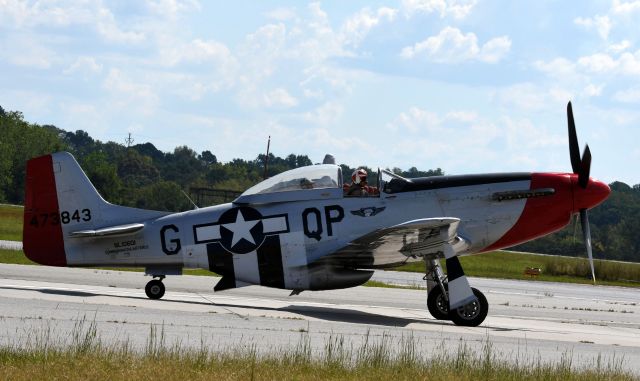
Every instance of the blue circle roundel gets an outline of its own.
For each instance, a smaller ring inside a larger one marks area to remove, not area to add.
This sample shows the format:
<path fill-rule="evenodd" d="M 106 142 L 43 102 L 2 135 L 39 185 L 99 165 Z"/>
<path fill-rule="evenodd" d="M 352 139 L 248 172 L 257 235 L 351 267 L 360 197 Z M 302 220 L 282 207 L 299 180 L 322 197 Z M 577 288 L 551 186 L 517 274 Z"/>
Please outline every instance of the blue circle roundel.
<path fill-rule="evenodd" d="M 225 249 L 233 253 L 244 254 L 254 251 L 262 244 L 265 238 L 263 230 L 262 215 L 255 209 L 248 207 L 234 208 L 224 212 L 219 218 L 220 230 L 220 242 Z"/>

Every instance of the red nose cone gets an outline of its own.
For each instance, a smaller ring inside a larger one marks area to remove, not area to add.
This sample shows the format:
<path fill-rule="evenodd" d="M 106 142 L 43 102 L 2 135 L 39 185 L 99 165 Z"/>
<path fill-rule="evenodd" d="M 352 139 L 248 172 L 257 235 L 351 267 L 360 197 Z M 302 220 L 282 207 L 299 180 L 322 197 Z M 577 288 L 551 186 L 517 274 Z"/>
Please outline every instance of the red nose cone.
<path fill-rule="evenodd" d="M 576 213 L 583 209 L 590 209 L 602 203 L 609 195 L 611 191 L 608 185 L 601 181 L 590 178 L 586 188 L 582 188 L 578 183 L 578 176 L 572 176 L 572 184 L 574 203 L 574 212 Z"/>

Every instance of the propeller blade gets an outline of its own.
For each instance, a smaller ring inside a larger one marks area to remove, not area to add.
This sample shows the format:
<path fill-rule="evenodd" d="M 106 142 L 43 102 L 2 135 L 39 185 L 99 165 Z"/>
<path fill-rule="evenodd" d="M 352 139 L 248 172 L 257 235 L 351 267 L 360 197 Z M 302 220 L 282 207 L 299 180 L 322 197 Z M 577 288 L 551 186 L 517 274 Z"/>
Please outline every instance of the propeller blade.
<path fill-rule="evenodd" d="M 589 223 L 588 218 L 587 209 L 580 209 L 580 217 L 584 240 L 586 248 L 591 270 L 593 281 L 595 285 L 595 275 L 593 258 L 592 253 L 591 237 Z"/>
<path fill-rule="evenodd" d="M 587 145 L 583 154 L 581 161 L 581 167 L 578 173 L 579 177 L 578 178 L 578 182 L 580 186 L 584 189 L 587 187 L 589 179 L 591 160 L 591 155 L 590 150 L 588 145 Z"/>
<path fill-rule="evenodd" d="M 579 148 L 576 131 L 571 102 L 569 102 L 567 106 L 568 130 L 569 138 L 569 142 L 570 156 L 573 173 L 577 174 L 580 173 L 581 166 L 581 162 Z"/>

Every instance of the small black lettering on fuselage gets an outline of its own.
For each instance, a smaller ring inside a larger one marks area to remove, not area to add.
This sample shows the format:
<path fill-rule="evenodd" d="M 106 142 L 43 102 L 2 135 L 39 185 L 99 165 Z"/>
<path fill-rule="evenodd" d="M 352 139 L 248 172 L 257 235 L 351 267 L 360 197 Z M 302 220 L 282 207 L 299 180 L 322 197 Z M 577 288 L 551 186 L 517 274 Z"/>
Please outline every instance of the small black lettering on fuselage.
<path fill-rule="evenodd" d="M 114 243 L 114 247 L 117 248 L 124 247 L 135 246 L 136 244 L 136 240 L 127 240 L 129 241 L 116 242 Z"/>
<path fill-rule="evenodd" d="M 320 241 L 322 239 L 322 235 L 324 231 L 323 227 L 322 214 L 320 210 L 314 207 L 305 209 L 302 214 L 303 230 L 305 235 L 310 238 Z M 344 211 L 342 207 L 338 205 L 330 205 L 324 207 L 324 220 L 326 227 L 327 236 L 333 236 L 333 224 L 337 223 L 343 220 L 344 216 Z"/>
<path fill-rule="evenodd" d="M 175 255 L 180 251 L 181 247 L 181 243 L 179 238 L 174 238 L 167 240 L 167 231 L 171 231 L 178 234 L 179 230 L 177 226 L 173 225 L 166 225 L 161 228 L 160 232 L 161 240 L 161 244 L 163 252 L 168 255 Z M 175 236 L 174 233 L 170 235 Z M 171 244 L 169 248 L 168 243 Z"/>

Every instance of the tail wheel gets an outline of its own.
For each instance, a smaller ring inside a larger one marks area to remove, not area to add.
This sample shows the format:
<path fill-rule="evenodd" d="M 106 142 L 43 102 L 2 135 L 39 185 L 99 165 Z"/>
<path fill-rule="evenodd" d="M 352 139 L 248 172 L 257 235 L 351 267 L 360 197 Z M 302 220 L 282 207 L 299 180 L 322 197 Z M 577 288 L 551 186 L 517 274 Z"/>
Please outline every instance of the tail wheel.
<path fill-rule="evenodd" d="M 442 292 L 441 286 L 436 286 L 429 292 L 427 302 L 427 307 L 429 312 L 435 319 L 440 320 L 449 320 L 449 304 L 448 300 Z M 444 287 L 447 292 L 448 290 L 448 285 L 445 283 Z"/>
<path fill-rule="evenodd" d="M 146 295 L 151 299 L 158 299 L 162 298 L 165 293 L 165 287 L 161 280 L 155 279 L 153 279 L 146 284 L 145 291 Z"/>
<path fill-rule="evenodd" d="M 486 318 L 488 311 L 488 303 L 484 294 L 475 288 L 471 288 L 477 300 L 474 301 L 451 312 L 450 310 L 449 317 L 456 325 L 474 327 L 480 325 Z"/>

